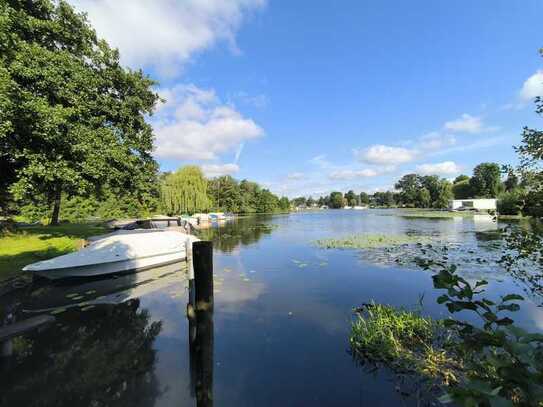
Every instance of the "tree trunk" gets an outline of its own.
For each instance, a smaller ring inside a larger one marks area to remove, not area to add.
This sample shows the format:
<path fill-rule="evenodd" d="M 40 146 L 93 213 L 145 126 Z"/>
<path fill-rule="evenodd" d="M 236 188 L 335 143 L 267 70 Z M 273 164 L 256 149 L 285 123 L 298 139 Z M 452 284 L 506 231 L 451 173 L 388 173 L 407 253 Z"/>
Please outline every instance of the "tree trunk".
<path fill-rule="evenodd" d="M 61 199 L 61 189 L 60 185 L 57 185 L 55 190 L 53 211 L 51 219 L 51 225 L 58 225 L 59 223 L 59 218 Z"/>

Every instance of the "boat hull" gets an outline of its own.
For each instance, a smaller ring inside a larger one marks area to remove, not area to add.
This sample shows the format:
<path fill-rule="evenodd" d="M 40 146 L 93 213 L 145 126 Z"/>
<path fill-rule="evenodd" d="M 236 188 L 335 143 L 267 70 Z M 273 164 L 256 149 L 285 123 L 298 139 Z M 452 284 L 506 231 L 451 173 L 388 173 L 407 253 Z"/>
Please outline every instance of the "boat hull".
<path fill-rule="evenodd" d="M 124 273 L 143 270 L 161 266 L 174 263 L 181 261 L 186 260 L 186 256 L 184 251 L 176 253 L 165 254 L 144 258 L 132 259 L 115 262 L 62 268 L 33 271 L 32 273 L 38 276 L 53 280 L 64 278 L 85 277 L 94 277 L 109 274 Z"/>
<path fill-rule="evenodd" d="M 181 261 L 186 259 L 186 243 L 199 240 L 196 237 L 176 231 L 147 231 L 135 230 L 133 231 L 123 231 L 98 237 L 92 241 L 86 246 L 77 252 L 71 253 L 28 265 L 23 270 L 48 279 L 55 279 L 77 277 L 91 277 L 110 274 L 130 272 L 136 270 L 146 269 Z"/>

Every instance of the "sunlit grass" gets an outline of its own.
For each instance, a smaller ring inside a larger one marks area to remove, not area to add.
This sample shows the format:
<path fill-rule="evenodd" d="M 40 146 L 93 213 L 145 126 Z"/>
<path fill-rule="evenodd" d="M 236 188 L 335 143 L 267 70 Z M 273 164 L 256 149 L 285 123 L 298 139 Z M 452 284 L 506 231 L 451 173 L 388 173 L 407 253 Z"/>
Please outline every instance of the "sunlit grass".
<path fill-rule="evenodd" d="M 102 225 L 94 224 L 64 224 L 59 226 L 35 226 L 22 228 L 14 231 L 9 231 L 3 232 L 0 236 L 0 280 L 6 279 L 17 276 L 21 274 L 21 269 L 26 265 L 34 262 L 43 260 L 74 251 L 81 247 L 84 239 L 90 236 L 103 233 L 107 230 Z"/>
<path fill-rule="evenodd" d="M 359 312 L 352 326 L 350 341 L 351 350 L 356 357 L 362 360 L 384 365 L 397 372 L 405 373 L 409 372 L 418 374 L 440 384 L 450 384 L 456 382 L 459 365 L 443 347 L 443 329 L 441 323 L 429 317 L 424 317 L 419 312 L 373 303 L 365 306 L 363 311 Z"/>

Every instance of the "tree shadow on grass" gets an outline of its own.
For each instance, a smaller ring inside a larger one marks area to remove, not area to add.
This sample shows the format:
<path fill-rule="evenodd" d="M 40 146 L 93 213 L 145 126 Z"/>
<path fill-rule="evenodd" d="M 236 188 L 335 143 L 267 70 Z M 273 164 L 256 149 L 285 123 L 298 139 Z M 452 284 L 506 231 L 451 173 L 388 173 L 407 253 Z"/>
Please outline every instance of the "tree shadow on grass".
<path fill-rule="evenodd" d="M 22 276 L 21 270 L 25 266 L 32 263 L 45 260 L 72 252 L 73 250 L 66 248 L 62 249 L 51 247 L 41 250 L 32 250 L 21 252 L 15 255 L 0 255 L 0 281 L 13 277 Z M 29 273 L 28 277 L 31 277 Z"/>

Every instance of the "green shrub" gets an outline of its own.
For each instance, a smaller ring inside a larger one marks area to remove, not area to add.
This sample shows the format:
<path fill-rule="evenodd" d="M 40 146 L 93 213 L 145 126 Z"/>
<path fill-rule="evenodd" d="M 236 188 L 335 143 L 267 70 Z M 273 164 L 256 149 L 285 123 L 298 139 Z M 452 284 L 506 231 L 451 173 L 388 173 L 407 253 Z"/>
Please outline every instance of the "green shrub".
<path fill-rule="evenodd" d="M 522 211 L 524 207 L 524 203 L 525 195 L 523 191 L 519 189 L 515 189 L 510 191 L 504 192 L 499 195 L 497 205 L 498 213 L 506 215 L 518 215 Z"/>

